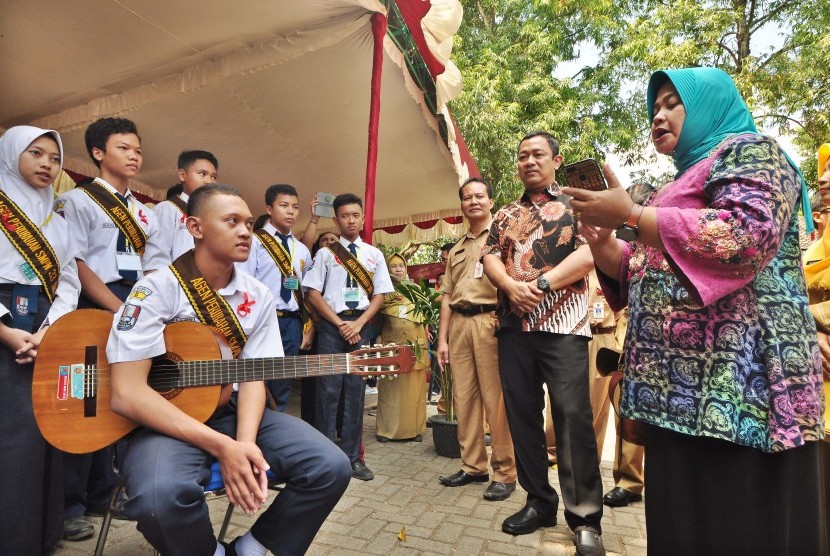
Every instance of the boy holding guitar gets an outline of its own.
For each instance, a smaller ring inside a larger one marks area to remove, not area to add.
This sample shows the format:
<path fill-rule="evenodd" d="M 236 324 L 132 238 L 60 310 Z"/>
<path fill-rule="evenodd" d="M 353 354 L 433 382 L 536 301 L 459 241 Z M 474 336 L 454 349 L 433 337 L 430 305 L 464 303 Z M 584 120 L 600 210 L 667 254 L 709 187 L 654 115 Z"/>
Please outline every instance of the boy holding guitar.
<path fill-rule="evenodd" d="M 195 241 L 195 249 L 140 281 L 113 322 L 107 349 L 112 375 L 112 407 L 116 412 L 146 427 L 131 438 L 123 467 L 130 497 L 123 510 L 138 522 L 138 528 L 155 548 L 165 554 L 265 554 L 266 549 L 279 554 L 304 554 L 325 519 L 347 487 L 351 472 L 349 461 L 337 447 L 309 425 L 295 417 L 265 409 L 264 382 L 241 382 L 229 405 L 221 408 L 204 424 L 191 417 L 156 392 L 147 383 L 152 358 L 165 353 L 164 329 L 167 322 L 199 320 L 220 330 L 239 359 L 283 356 L 273 299 L 270 290 L 233 264 L 247 259 L 250 251 L 253 216 L 235 188 L 211 183 L 192 193 L 187 206 L 187 227 Z M 225 547 L 215 540 L 203 492 L 213 457 L 219 461 L 229 500 L 251 514 L 260 511 L 267 498 L 267 469 L 288 485 L 246 534 Z"/>

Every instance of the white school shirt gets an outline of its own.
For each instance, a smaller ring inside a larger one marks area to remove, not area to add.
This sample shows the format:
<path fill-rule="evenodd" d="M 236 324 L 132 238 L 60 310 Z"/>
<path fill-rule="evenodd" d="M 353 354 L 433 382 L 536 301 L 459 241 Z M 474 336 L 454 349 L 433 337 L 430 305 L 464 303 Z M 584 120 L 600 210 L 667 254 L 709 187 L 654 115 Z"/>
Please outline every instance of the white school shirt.
<path fill-rule="evenodd" d="M 107 358 L 110 363 L 136 361 L 154 357 L 166 352 L 163 334 L 164 327 L 171 322 L 186 321 L 198 322 L 195 310 L 169 267 L 164 267 L 141 279 L 134 287 L 126 302 L 114 317 L 107 345 Z M 265 286 L 245 272 L 236 269 L 228 285 L 218 290 L 219 294 L 224 297 L 234 312 L 248 338 L 238 358 L 280 357 L 284 355 L 276 313 L 273 309 L 272 295 Z"/>
<path fill-rule="evenodd" d="M 76 260 L 78 248 L 69 230 L 69 225 L 57 214 L 52 212 L 45 223 L 35 222 L 57 256 L 60 266 L 60 274 L 55 299 L 42 326 L 53 323 L 61 316 L 76 309 L 81 288 Z M 0 284 L 43 285 L 36 276 L 32 281 L 27 280 L 20 268 L 26 261 L 4 233 L 0 233 L 0 251 L 3 255 L 0 259 Z M 10 309 L 0 303 L 0 318 L 10 313 Z"/>
<path fill-rule="evenodd" d="M 92 271 L 105 283 L 121 280 L 116 261 L 117 243 L 119 230 L 108 214 L 83 190 L 75 188 L 59 196 L 55 205 L 55 210 L 62 215 L 69 224 L 69 229 L 78 246 L 77 258 L 83 260 Z M 135 220 L 148 237 L 148 243 L 155 240 L 157 231 L 154 212 L 140 202 L 127 189 L 126 196 L 129 210 Z M 113 193 L 117 192 L 109 183 L 97 177 L 97 181 Z M 128 241 L 128 251 L 132 249 Z"/>
<path fill-rule="evenodd" d="M 311 267 L 307 272 L 303 281 L 303 287 L 307 289 L 314 289 L 320 292 L 328 305 L 336 314 L 348 309 L 343 297 L 343 289 L 346 285 L 348 273 L 341 263 L 336 260 L 331 250 L 327 248 L 321 248 L 318 252 Z M 373 276 L 374 294 L 384 294 L 393 292 L 394 288 L 386 264 L 385 259 L 381 251 L 358 238 L 354 242 L 357 246 L 357 259 Z M 370 301 L 363 289 L 358 285 L 360 296 L 356 310 L 364 310 L 368 308 Z M 338 240 L 347 249 L 350 242 L 342 237 Z"/>
<path fill-rule="evenodd" d="M 268 287 L 273 294 L 275 301 L 275 310 L 295 311 L 300 310 L 293 292 L 288 302 L 283 301 L 280 294 L 282 279 L 282 274 L 279 268 L 258 236 L 254 233 L 252 243 L 252 249 L 246 262 L 236 263 L 237 268 L 243 269 Z M 304 244 L 296 239 L 293 234 L 289 233 L 289 248 L 293 268 L 301 284 L 308 269 L 312 263 L 310 252 Z M 276 235 L 277 229 L 269 222 L 262 228 L 275 238 L 276 242 L 281 245 L 281 240 Z"/>
<path fill-rule="evenodd" d="M 185 221 L 187 216 L 171 201 L 167 200 L 153 206 L 158 233 L 151 239 L 149 237 L 142 262 L 143 269 L 147 272 L 161 268 L 169 265 L 184 253 L 194 248 L 194 238 L 187 229 Z M 179 196 L 186 204 L 189 199 L 189 195 L 182 192 Z"/>

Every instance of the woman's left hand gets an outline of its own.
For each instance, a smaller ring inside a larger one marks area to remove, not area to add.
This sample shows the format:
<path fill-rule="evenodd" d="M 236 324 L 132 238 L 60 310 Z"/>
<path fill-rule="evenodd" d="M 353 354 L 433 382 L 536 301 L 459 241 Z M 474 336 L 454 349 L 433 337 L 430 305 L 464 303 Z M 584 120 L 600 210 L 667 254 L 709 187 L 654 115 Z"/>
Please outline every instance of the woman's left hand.
<path fill-rule="evenodd" d="M 608 186 L 607 190 L 598 192 L 569 187 L 563 188 L 562 192 L 572 197 L 570 204 L 578 220 L 583 224 L 608 229 L 616 229 L 620 227 L 626 222 L 634 204 L 626 191 L 622 186 L 608 163 L 605 163 L 603 170 Z"/>

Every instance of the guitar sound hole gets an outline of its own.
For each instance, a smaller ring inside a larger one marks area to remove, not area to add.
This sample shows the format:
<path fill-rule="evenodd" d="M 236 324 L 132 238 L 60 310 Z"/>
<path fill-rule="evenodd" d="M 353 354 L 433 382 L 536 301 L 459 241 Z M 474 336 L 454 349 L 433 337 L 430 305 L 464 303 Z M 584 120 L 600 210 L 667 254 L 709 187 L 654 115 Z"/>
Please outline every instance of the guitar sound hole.
<path fill-rule="evenodd" d="M 154 358 L 148 378 L 148 385 L 166 399 L 170 400 L 176 397 L 184 389 L 176 386 L 178 376 L 177 361 L 182 361 L 176 355 L 168 352 L 165 355 Z"/>

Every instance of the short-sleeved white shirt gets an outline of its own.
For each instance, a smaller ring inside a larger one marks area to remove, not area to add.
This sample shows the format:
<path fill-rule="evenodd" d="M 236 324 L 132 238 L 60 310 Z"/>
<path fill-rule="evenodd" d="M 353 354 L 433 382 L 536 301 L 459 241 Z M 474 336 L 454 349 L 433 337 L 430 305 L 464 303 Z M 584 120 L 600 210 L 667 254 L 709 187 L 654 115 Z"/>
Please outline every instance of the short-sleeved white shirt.
<path fill-rule="evenodd" d="M 323 298 L 336 314 L 348 309 L 343 297 L 343 290 L 346 285 L 348 273 L 342 265 L 328 248 L 323 248 L 318 251 L 311 267 L 307 272 L 303 281 L 303 287 L 321 292 Z M 357 246 L 357 257 L 360 262 L 373 276 L 374 294 L 381 294 L 392 293 L 394 289 L 384 257 L 381 251 L 358 238 L 354 242 Z M 360 297 L 356 310 L 362 310 L 368 308 L 370 302 L 364 290 L 358 286 L 360 290 Z M 342 237 L 338 241 L 348 249 L 349 241 Z"/>
<path fill-rule="evenodd" d="M 174 204 L 168 200 L 155 205 L 152 210 L 155 214 L 158 232 L 147 244 L 143 261 L 144 270 L 149 272 L 169 265 L 184 253 L 194 248 L 194 240 L 186 226 L 186 215 Z M 189 195 L 182 193 L 178 196 L 186 203 L 189 199 Z"/>
<path fill-rule="evenodd" d="M 164 267 L 140 280 L 134 287 L 128 299 L 114 318 L 107 346 L 107 358 L 110 363 L 136 361 L 154 357 L 166 352 L 163 335 L 164 327 L 169 323 L 181 321 L 199 321 L 190 302 L 169 267 Z M 276 313 L 273 309 L 272 295 L 264 285 L 245 272 L 236 269 L 229 284 L 218 291 L 227 301 L 240 323 L 248 339 L 238 358 L 280 357 L 284 355 Z"/>
<path fill-rule="evenodd" d="M 55 205 L 55 211 L 62 215 L 69 224 L 69 229 L 78 247 L 77 258 L 83 260 L 90 269 L 105 283 L 121 280 L 116 260 L 117 244 L 119 230 L 108 214 L 83 190 L 75 188 L 59 196 Z M 153 211 L 141 203 L 128 190 L 126 196 L 130 212 L 137 223 L 148 237 L 148 243 L 155 240 L 157 229 Z M 95 180 L 114 193 L 116 189 L 100 178 Z M 128 241 L 128 250 L 132 249 Z"/>
<path fill-rule="evenodd" d="M 237 267 L 243 269 L 267 286 L 273 294 L 275 301 L 276 310 L 297 311 L 299 308 L 293 292 L 288 302 L 283 301 L 280 295 L 282 280 L 282 273 L 272 257 L 258 236 L 254 234 L 252 242 L 252 248 L 248 260 L 241 263 L 236 263 Z M 304 244 L 295 238 L 293 234 L 289 234 L 289 248 L 293 268 L 301 283 L 312 262 L 310 252 Z M 262 228 L 275 238 L 277 242 L 281 243 L 280 239 L 275 236 L 277 229 L 269 222 Z"/>

